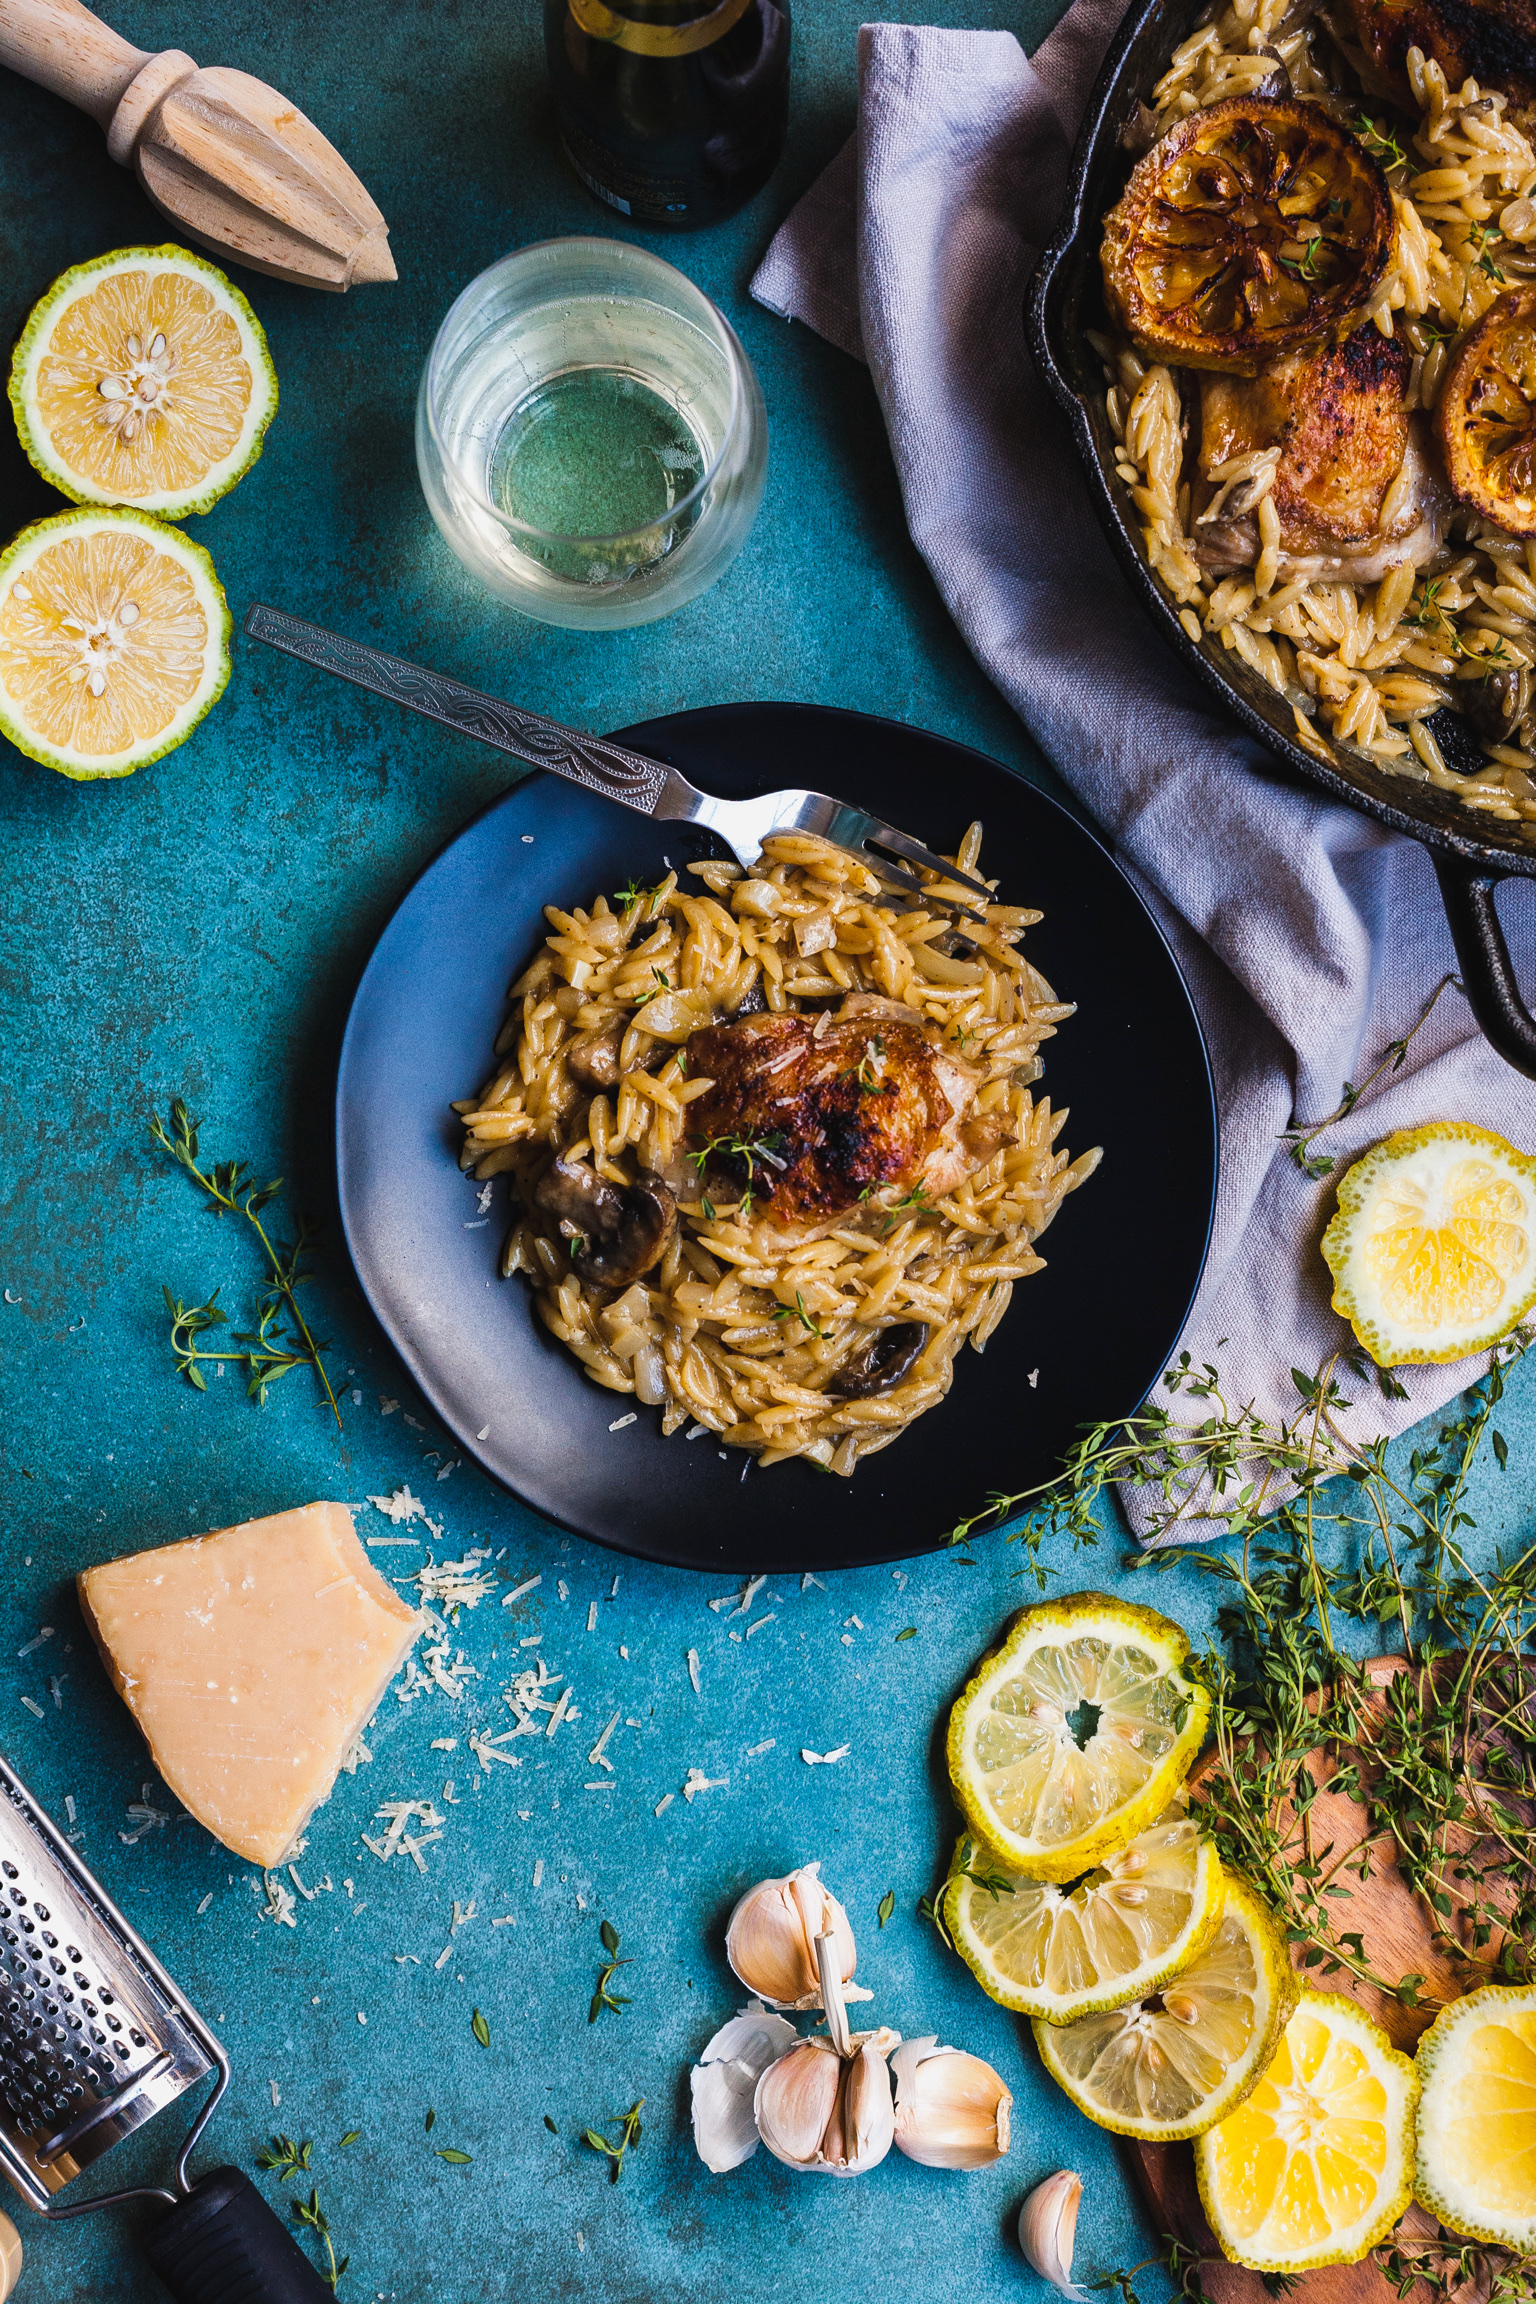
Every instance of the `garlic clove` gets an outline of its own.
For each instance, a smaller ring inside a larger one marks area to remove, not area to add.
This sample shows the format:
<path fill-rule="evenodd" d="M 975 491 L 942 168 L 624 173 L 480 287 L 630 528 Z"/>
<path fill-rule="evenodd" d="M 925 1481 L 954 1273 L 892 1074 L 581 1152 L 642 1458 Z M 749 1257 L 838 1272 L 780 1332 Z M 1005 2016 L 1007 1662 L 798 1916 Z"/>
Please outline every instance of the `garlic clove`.
<path fill-rule="evenodd" d="M 841 2159 L 834 2151 L 829 2137 L 823 2151 L 833 2174 L 851 2176 L 863 2173 L 879 2164 L 888 2154 L 895 2134 L 895 2112 L 890 2071 L 886 2059 L 889 2051 L 880 2045 L 881 2034 L 867 2036 L 852 2058 L 845 2061 L 841 2100 Z"/>
<path fill-rule="evenodd" d="M 809 2010 L 823 2006 L 814 1942 L 819 1934 L 830 1934 L 836 1942 L 837 1962 L 846 1998 L 864 2000 L 873 1995 L 851 1983 L 856 1964 L 856 1947 L 846 1911 L 821 1883 L 819 1861 L 784 1876 L 759 1882 L 738 1901 L 727 1928 L 726 1954 L 733 1971 L 745 1986 L 770 2006 Z"/>
<path fill-rule="evenodd" d="M 756 2085 L 754 2101 L 755 2122 L 760 2139 L 774 2157 L 792 2167 L 808 2171 L 822 2166 L 822 2141 L 837 2109 L 843 2063 L 829 2042 L 812 2039 L 791 2047 L 763 2072 Z"/>
<path fill-rule="evenodd" d="M 1034 2270 L 1075 2304 L 1083 2304 L 1084 2292 L 1071 2280 L 1076 2226 L 1083 2187 L 1078 2175 L 1063 2170 L 1042 2181 L 1027 2197 L 1020 2212 L 1018 2231 L 1022 2250 Z"/>
<path fill-rule="evenodd" d="M 783 2017 L 771 2014 L 755 2001 L 712 2036 L 690 2076 L 694 2138 L 699 2157 L 712 2172 L 725 2172 L 749 2159 L 760 2141 L 752 2107 L 761 2074 L 796 2042 L 795 2028 Z"/>
<path fill-rule="evenodd" d="M 1012 2096 L 996 2070 L 979 2058 L 940 2044 L 935 2035 L 904 2042 L 893 2057 L 892 2070 L 895 2086 L 894 2142 L 905 2155 L 927 2166 L 952 2169 L 975 2169 L 992 2164 L 1009 2151 Z"/>

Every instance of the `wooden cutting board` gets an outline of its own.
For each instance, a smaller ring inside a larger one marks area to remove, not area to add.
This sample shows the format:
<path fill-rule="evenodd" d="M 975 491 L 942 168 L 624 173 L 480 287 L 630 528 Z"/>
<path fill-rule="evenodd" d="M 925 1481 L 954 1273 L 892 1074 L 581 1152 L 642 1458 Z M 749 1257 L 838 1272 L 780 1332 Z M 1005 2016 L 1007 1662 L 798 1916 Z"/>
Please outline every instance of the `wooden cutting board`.
<path fill-rule="evenodd" d="M 1388 1977 L 1416 1973 L 1425 1977 L 1418 2008 L 1405 2008 L 1394 1996 L 1355 1983 L 1345 1975 L 1303 1971 L 1315 1989 L 1349 1993 L 1379 2022 L 1398 2048 L 1410 2054 L 1441 2004 L 1464 1990 L 1463 1975 L 1434 1938 L 1422 1903 L 1396 1868 L 1376 1859 L 1365 1882 L 1341 1873 L 1338 1882 L 1349 1890 L 1350 1905 L 1339 1904 L 1337 1932 L 1360 1931 L 1372 1966 Z M 1160 2145 L 1128 2142 L 1126 2148 L 1158 2234 L 1171 2234 L 1203 2254 L 1201 2279 L 1212 2304 L 1274 2304 L 1259 2275 L 1223 2260 L 1199 2201 L 1192 2144 Z M 1294 2293 L 1306 2304 L 1396 2304 L 1396 2295 L 1373 2260 L 1303 2274 Z M 1361 1806 L 1336 1794 L 1320 1793 L 1311 1811 L 1313 1844 L 1340 1852 L 1362 1838 L 1366 1820 Z M 1374 1686 L 1383 1687 L 1405 1667 L 1400 1657 L 1375 1658 L 1365 1669 Z M 1399 2228 L 1406 2237 L 1431 2237 L 1437 2226 L 1422 2210 L 1413 2205 Z M 1325 1781 L 1327 1765 L 1319 1753 L 1310 1764 L 1317 1782 Z M 1195 1771 L 1191 1789 L 1198 1789 L 1204 1769 Z"/>

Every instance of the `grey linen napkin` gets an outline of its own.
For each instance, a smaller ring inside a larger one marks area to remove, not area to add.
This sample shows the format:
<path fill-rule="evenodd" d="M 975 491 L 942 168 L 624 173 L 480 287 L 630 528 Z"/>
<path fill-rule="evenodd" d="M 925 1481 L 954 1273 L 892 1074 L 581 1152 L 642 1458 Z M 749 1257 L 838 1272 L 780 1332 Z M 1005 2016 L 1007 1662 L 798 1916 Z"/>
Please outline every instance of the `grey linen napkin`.
<path fill-rule="evenodd" d="M 884 414 L 912 535 L 971 650 L 1102 827 L 1153 907 L 1186 973 L 1211 1049 L 1222 1128 L 1221 1177 L 1209 1264 L 1181 1349 L 1221 1367 L 1228 1397 L 1276 1418 L 1297 1411 L 1291 1370 L 1311 1371 L 1350 1337 L 1329 1306 L 1329 1278 L 1316 1248 L 1334 1189 L 1306 1178 L 1277 1140 L 1294 1118 L 1319 1119 L 1413 1023 L 1427 994 L 1456 965 L 1427 852 L 1354 811 L 1279 785 L 1264 753 L 1198 687 L 1148 623 L 1103 541 L 1064 420 L 1026 352 L 1020 317 L 1027 279 L 1062 207 L 1071 142 L 1123 0 L 1078 0 L 1030 61 L 1010 34 L 867 24 L 860 32 L 858 131 L 778 232 L 751 286 L 758 300 L 868 362 Z M 1387 1132 L 1437 1119 L 1473 1119 L 1536 1151 L 1536 1088 L 1491 1052 L 1457 990 L 1446 992 L 1403 1065 L 1324 1139 L 1339 1166 Z M 1402 1371 L 1407 1397 L 1395 1402 L 1349 1378 L 1343 1429 L 1355 1439 L 1402 1430 L 1469 1384 L 1480 1362 Z M 1507 932 L 1523 982 L 1536 983 L 1536 931 L 1522 882 L 1504 891 Z M 1136 1195 L 1136 1175 L 1105 1166 L 1087 1192 Z M 1134 1492 L 1124 1500 L 1141 1534 L 1149 1516 Z M 1173 1108 L 1146 1124 L 1179 1128 Z"/>

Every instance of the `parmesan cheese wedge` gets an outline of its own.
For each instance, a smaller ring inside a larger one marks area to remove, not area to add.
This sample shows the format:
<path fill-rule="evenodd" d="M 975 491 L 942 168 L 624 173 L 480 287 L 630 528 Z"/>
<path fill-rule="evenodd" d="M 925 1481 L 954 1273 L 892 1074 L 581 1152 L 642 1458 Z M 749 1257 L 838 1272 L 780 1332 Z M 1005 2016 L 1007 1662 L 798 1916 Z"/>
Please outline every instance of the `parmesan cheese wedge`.
<path fill-rule="evenodd" d="M 164 1780 L 195 1818 L 237 1855 L 265 1867 L 282 1862 L 334 1785 L 340 1765 L 420 1633 L 422 1620 L 374 1569 L 354 1531 L 348 1506 L 319 1502 L 87 1570 L 77 1578 L 83 1612 L 119 1692 L 132 1711 Z"/>

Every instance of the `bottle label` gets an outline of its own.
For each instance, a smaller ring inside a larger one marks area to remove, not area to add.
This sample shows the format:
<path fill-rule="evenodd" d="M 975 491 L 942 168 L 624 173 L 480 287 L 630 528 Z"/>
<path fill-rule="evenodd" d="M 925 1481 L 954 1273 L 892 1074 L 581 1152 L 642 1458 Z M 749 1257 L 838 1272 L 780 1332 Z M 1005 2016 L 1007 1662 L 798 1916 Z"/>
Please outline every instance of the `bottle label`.
<path fill-rule="evenodd" d="M 641 22 L 616 12 L 601 0 L 567 0 L 575 24 L 592 39 L 611 44 L 632 54 L 665 59 L 687 57 L 717 43 L 746 13 L 754 0 L 720 0 L 708 13 L 686 24 L 666 25 Z"/>
<path fill-rule="evenodd" d="M 626 164 L 619 156 L 588 137 L 562 107 L 559 123 L 562 145 L 577 175 L 597 197 L 618 211 L 641 221 L 679 219 L 689 212 L 688 186 L 681 177 L 655 175 Z"/>

